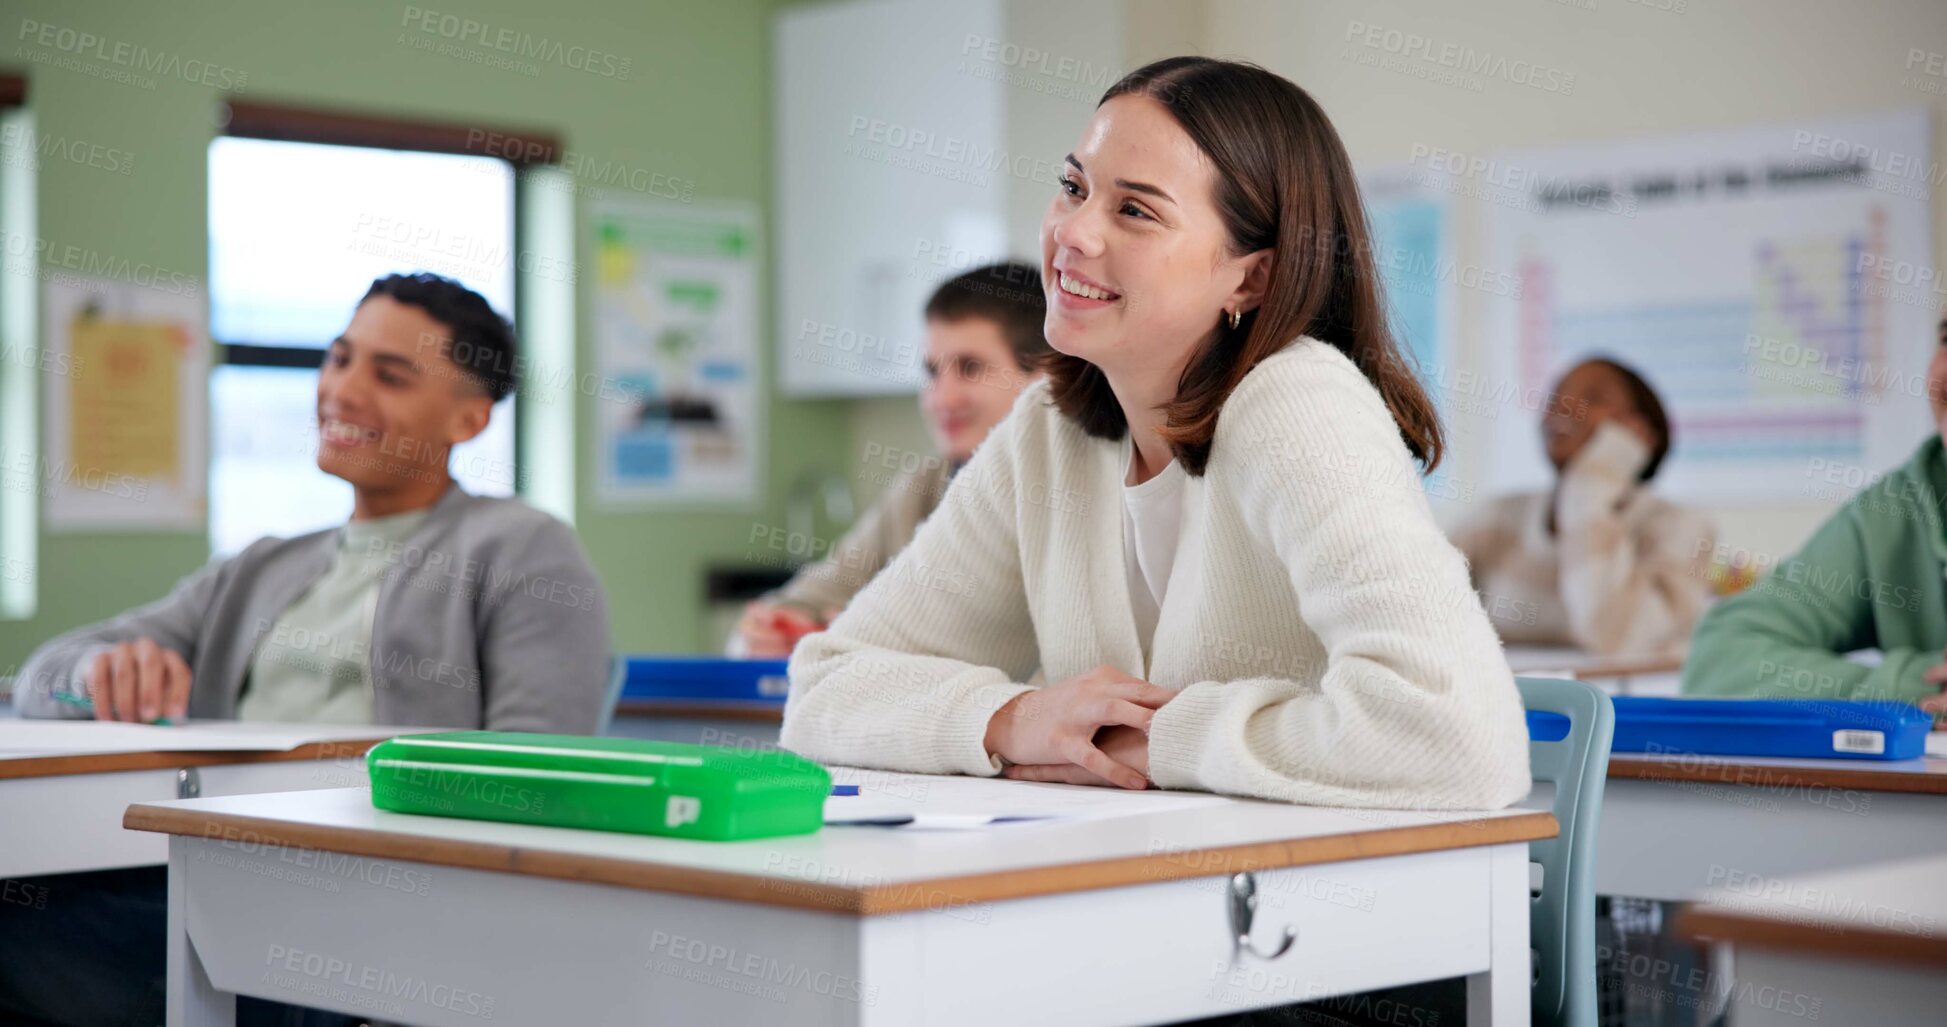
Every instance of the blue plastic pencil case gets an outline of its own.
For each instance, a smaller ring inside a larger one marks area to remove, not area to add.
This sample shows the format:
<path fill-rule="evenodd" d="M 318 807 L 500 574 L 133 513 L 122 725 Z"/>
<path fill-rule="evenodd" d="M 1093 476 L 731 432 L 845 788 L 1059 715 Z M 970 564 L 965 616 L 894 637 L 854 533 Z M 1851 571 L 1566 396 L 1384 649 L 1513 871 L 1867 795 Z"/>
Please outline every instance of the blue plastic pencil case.
<path fill-rule="evenodd" d="M 1901 702 L 1791 699 L 1699 699 L 1613 696 L 1615 719 L 1613 751 L 1640 753 L 1687 753 L 1740 756 L 1898 760 L 1921 757 L 1932 725 L 1931 714 Z M 1530 735 L 1534 741 L 1554 741 L 1566 736 L 1569 721 L 1562 715 L 1531 710 L 1527 715 Z"/>
<path fill-rule="evenodd" d="M 788 689 L 786 674 L 787 661 L 779 659 L 737 659 L 702 656 L 629 656 L 627 660 L 621 696 L 628 699 L 691 700 L 782 705 Z"/>

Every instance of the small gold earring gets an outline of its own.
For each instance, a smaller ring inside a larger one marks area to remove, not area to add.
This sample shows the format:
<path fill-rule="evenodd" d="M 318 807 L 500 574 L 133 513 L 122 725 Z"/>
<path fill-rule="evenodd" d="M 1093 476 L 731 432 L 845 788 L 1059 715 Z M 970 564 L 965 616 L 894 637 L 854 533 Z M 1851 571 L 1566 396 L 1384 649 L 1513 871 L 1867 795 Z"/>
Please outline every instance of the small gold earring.
<path fill-rule="evenodd" d="M 1239 329 L 1241 323 L 1242 313 L 1240 309 L 1233 308 L 1228 313 L 1228 317 L 1229 327 L 1233 330 Z"/>

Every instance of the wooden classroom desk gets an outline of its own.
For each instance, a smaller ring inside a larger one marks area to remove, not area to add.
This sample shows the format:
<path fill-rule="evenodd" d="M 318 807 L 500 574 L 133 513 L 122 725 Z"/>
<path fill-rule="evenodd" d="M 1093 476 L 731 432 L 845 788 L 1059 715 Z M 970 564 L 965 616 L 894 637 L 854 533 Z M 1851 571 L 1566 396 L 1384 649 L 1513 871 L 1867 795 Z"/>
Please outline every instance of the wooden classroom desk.
<path fill-rule="evenodd" d="M 1947 851 L 1821 874 L 1777 878 L 1736 870 L 1676 921 L 1679 931 L 1730 945 L 1733 963 L 1726 984 L 1733 990 L 1729 1023 L 1734 1027 L 1808 1023 L 1900 1025 L 1938 1024 L 1947 1013 Z"/>
<path fill-rule="evenodd" d="M 1663 654 L 1639 654 L 1600 656 L 1568 648 L 1521 646 L 1508 646 L 1504 651 L 1510 667 L 1518 676 L 1540 675 L 1551 676 L 1565 674 L 1601 687 L 1613 694 L 1630 695 L 1673 695 L 1677 693 L 1682 663 L 1682 656 Z"/>
<path fill-rule="evenodd" d="M 1457 976 L 1469 978 L 1470 1023 L 1529 1023 L 1529 841 L 1556 834 L 1553 816 L 1525 810 L 1455 813 L 1337 810 L 1233 800 L 1103 819 L 1006 825 L 971 831 L 836 827 L 797 837 L 723 844 L 403 814 L 373 809 L 367 789 L 140 803 L 127 810 L 126 827 L 169 835 L 169 1024 L 231 1024 L 238 993 L 386 1019 L 431 1025 L 732 1023 L 851 1024 L 1152 1024 Z M 1231 875 L 1252 873 L 1259 893 L 1253 944 L 1271 950 L 1288 925 L 1297 941 L 1275 960 L 1240 952 L 1229 925 Z"/>
<path fill-rule="evenodd" d="M 1611 758 L 1597 848 L 1596 887 L 1599 894 L 1683 901 L 1710 885 L 1712 868 L 1733 865 L 1775 874 L 1801 873 L 1855 866 L 1894 854 L 1947 849 L 1947 759 L 1933 757 L 1901 762 L 1617 753 Z M 736 710 L 707 703 L 704 707 L 641 711 L 714 720 L 642 720 L 633 728 L 618 719 L 616 733 L 646 734 L 746 748 L 774 746 L 781 709 Z M 1671 673 L 1678 664 L 1668 657 L 1635 657 L 1607 661 L 1585 656 L 1575 670 L 1581 676 Z M 1555 650 L 1508 650 L 1512 662 L 1518 655 L 1536 665 L 1560 660 Z"/>
<path fill-rule="evenodd" d="M 1905 853 L 1947 850 L 1947 759 L 1932 757 L 1896 762 L 1834 759 L 1785 759 L 1711 755 L 1615 753 L 1611 757 L 1597 847 L 1596 889 L 1599 894 L 1683 901 L 1696 895 L 1731 866 L 1772 875 L 1800 874 L 1855 866 Z M 1676 657 L 1642 656 L 1603 658 L 1562 650 L 1508 647 L 1508 659 L 1516 672 L 1563 671 L 1616 693 L 1672 694 L 1681 663 Z"/>
<path fill-rule="evenodd" d="M 619 704 L 607 733 L 614 736 L 725 746 L 742 749 L 772 749 L 777 747 L 782 721 L 782 703 L 745 703 L 703 700 L 633 699 L 625 697 Z"/>
<path fill-rule="evenodd" d="M 212 796 L 344 787 L 366 780 L 363 755 L 376 742 L 410 728 L 347 726 L 341 738 L 311 742 L 286 750 L 209 750 L 96 753 L 0 752 L 0 863 L 0 879 L 165 864 L 167 843 L 152 835 L 124 830 L 121 819 L 130 803 L 169 799 L 189 794 Z"/>

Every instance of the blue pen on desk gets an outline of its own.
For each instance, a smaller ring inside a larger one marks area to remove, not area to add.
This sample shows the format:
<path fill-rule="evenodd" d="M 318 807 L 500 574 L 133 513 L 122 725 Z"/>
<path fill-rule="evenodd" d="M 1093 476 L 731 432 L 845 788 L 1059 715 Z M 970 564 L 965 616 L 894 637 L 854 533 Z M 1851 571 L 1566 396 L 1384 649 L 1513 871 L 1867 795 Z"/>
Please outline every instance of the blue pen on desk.
<path fill-rule="evenodd" d="M 857 796 L 859 793 L 859 785 L 846 785 L 840 784 L 833 786 L 830 794 L 833 796 Z"/>
<path fill-rule="evenodd" d="M 94 703 L 87 697 L 63 691 L 56 691 L 52 693 L 54 699 L 60 702 L 83 709 L 92 713 L 95 708 Z M 174 726 L 175 722 L 166 716 L 158 718 L 148 723 L 157 726 Z"/>

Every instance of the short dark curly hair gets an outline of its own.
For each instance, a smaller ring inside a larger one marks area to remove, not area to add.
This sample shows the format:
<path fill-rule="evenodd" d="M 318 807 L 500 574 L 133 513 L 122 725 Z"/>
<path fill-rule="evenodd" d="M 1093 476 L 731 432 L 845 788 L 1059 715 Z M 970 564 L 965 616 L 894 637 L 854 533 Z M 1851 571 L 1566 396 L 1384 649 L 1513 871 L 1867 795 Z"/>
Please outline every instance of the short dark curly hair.
<path fill-rule="evenodd" d="M 387 275 L 374 280 L 359 305 L 379 295 L 422 310 L 449 330 L 452 335 L 445 354 L 460 370 L 463 377 L 477 385 L 496 402 L 513 392 L 517 385 L 517 343 L 511 323 L 496 312 L 484 297 L 453 279 L 427 272 Z"/>

